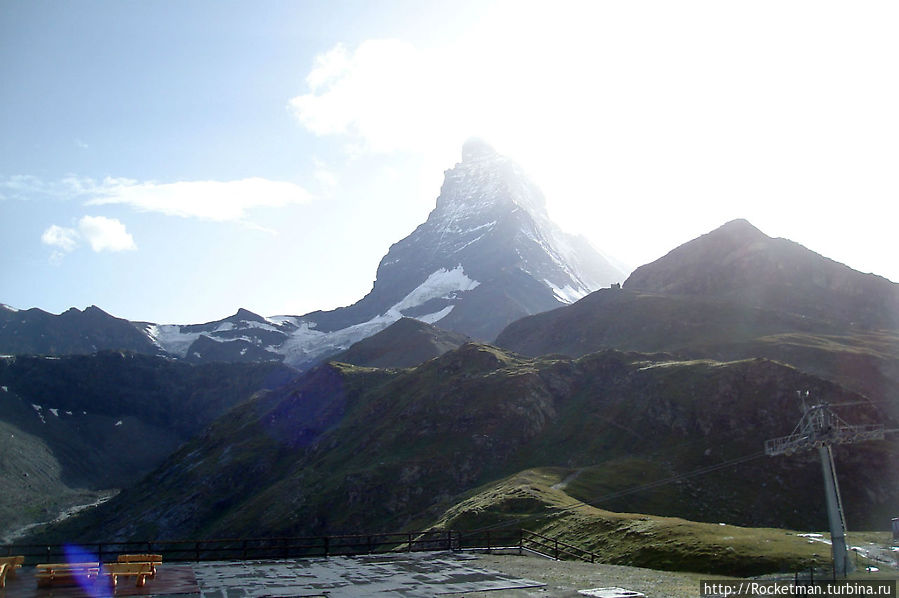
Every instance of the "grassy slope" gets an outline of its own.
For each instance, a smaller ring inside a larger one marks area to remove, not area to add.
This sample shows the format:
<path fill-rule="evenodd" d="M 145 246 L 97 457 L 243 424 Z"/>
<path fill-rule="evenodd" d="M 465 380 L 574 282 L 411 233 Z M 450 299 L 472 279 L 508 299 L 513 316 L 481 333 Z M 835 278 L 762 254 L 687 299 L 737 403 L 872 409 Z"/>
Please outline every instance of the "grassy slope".
<path fill-rule="evenodd" d="M 748 576 L 781 571 L 793 571 L 826 564 L 830 558 L 827 546 L 799 536 L 797 532 L 770 528 L 753 528 L 688 521 L 684 519 L 605 511 L 582 503 L 557 487 L 570 472 L 560 469 L 541 468 L 523 471 L 472 492 L 440 517 L 433 527 L 446 529 L 473 530 L 491 528 L 497 531 L 506 526 L 516 529 L 520 527 L 559 539 L 598 554 L 601 562 L 669 570 L 691 571 L 719 575 Z"/>

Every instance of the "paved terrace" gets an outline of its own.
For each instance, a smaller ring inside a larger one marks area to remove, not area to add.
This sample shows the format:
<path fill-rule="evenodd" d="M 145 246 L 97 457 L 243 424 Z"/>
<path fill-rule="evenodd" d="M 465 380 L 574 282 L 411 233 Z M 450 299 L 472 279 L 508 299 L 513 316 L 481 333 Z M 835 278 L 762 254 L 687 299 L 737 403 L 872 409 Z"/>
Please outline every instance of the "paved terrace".
<path fill-rule="evenodd" d="M 185 564 L 168 562 L 159 567 L 156 577 L 139 589 L 127 578 L 119 581 L 114 596 L 167 596 L 214 598 L 310 597 L 342 598 L 375 596 L 379 598 L 391 597 L 428 598 L 440 595 L 540 588 L 545 584 L 477 566 L 473 555 L 450 552 L 426 552 L 422 553 L 387 554 L 258 561 L 216 561 Z M 72 598 L 113 596 L 106 577 L 82 588 L 77 586 L 45 588 L 37 588 L 33 567 L 26 566 L 0 590 L 0 598 Z"/>

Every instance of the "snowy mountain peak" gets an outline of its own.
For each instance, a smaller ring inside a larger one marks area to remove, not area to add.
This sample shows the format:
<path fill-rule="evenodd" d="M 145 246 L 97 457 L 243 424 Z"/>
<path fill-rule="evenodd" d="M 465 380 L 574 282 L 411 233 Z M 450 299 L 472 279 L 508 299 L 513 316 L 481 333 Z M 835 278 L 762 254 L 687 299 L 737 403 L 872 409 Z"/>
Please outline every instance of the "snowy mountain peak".
<path fill-rule="evenodd" d="M 496 215 L 506 214 L 520 208 L 538 217 L 548 219 L 544 196 L 538 187 L 530 181 L 523 169 L 512 160 L 495 152 L 491 146 L 482 140 L 473 138 L 467 141 L 462 150 L 462 161 L 446 172 L 436 207 L 429 217 L 429 222 L 433 222 L 435 226 L 451 226 L 452 222 L 482 220 L 481 224 L 494 220 Z"/>
<path fill-rule="evenodd" d="M 543 193 L 515 162 L 497 153 L 482 139 L 470 139 L 462 148 L 462 161 L 447 171 L 436 205 L 425 222 L 406 238 L 393 245 L 380 263 L 375 287 L 365 300 L 383 309 L 402 298 L 393 295 L 400 289 L 409 293 L 434 273 L 462 271 L 480 284 L 477 288 L 461 289 L 444 306 L 457 306 L 440 320 L 440 326 L 487 341 L 513 319 L 571 302 L 598 288 L 623 280 L 624 275 L 609 263 L 585 241 L 562 232 L 548 217 Z M 484 321 L 489 312 L 492 321 Z"/>
<path fill-rule="evenodd" d="M 489 342 L 512 321 L 573 302 L 591 291 L 623 280 L 624 276 L 584 240 L 564 233 L 548 218 L 543 193 L 514 161 L 497 153 L 484 140 L 469 139 L 462 148 L 462 160 L 447 171 L 436 204 L 425 222 L 392 246 L 380 262 L 373 287 L 367 295 L 350 306 L 298 316 L 264 317 L 244 309 L 219 321 L 188 325 L 159 325 L 145 322 L 126 324 L 153 353 L 161 351 L 189 361 L 257 361 L 282 359 L 289 366 L 306 367 L 382 330 L 405 316 L 480 340 Z M 6 309 L 0 315 L 10 319 Z"/>
<path fill-rule="evenodd" d="M 463 144 L 462 153 L 462 158 L 463 162 L 469 162 L 484 159 L 496 158 L 498 155 L 491 145 L 479 138 L 474 137 L 469 139 Z"/>

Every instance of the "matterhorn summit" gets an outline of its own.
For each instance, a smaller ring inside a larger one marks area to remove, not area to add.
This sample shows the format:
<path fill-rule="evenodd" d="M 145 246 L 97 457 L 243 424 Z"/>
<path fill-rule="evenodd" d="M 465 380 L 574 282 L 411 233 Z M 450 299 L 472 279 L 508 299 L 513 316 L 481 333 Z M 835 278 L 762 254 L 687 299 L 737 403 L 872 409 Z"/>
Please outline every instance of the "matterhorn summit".
<path fill-rule="evenodd" d="M 375 304 L 380 311 L 396 299 L 396 291 L 408 292 L 438 272 L 456 272 L 477 284 L 431 300 L 417 309 L 403 314 L 413 317 L 423 314 L 442 313 L 437 326 L 490 342 L 509 323 L 519 318 L 570 303 L 599 288 L 623 280 L 624 274 L 613 266 L 584 239 L 563 233 L 548 217 L 543 194 L 515 162 L 497 153 L 483 140 L 471 139 L 462 148 L 462 161 L 447 171 L 436 206 L 425 222 L 406 238 L 393 245 L 380 263 L 374 289 L 363 301 Z"/>
<path fill-rule="evenodd" d="M 260 350 L 295 367 L 306 367 L 380 331 L 406 316 L 481 340 L 491 342 L 502 329 L 517 319 L 568 304 L 599 288 L 624 280 L 624 273 L 615 268 L 584 239 L 563 233 L 548 217 L 543 194 L 515 162 L 499 154 L 486 142 L 473 138 L 463 145 L 461 161 L 447 171 L 436 204 L 426 221 L 405 238 L 394 244 L 381 260 L 372 290 L 355 304 L 329 311 L 319 311 L 301 316 L 249 317 L 245 311 L 220 322 L 191 326 L 150 328 L 151 336 L 163 349 L 200 362 L 213 354 L 218 361 L 233 352 L 233 360 L 260 359 Z"/>
<path fill-rule="evenodd" d="M 134 322 L 149 352 L 160 352 L 193 362 L 282 360 L 290 366 L 305 368 L 339 352 L 407 317 L 489 343 L 510 323 L 522 317 L 553 309 L 574 301 L 595 290 L 623 280 L 625 276 L 583 239 L 563 233 L 548 217 L 543 194 L 515 162 L 499 154 L 486 142 L 473 138 L 463 145 L 461 161 L 445 172 L 445 178 L 435 205 L 425 222 L 393 246 L 381 260 L 371 292 L 351 306 L 299 316 L 262 317 L 242 308 L 229 318 L 204 324 L 170 325 Z"/>

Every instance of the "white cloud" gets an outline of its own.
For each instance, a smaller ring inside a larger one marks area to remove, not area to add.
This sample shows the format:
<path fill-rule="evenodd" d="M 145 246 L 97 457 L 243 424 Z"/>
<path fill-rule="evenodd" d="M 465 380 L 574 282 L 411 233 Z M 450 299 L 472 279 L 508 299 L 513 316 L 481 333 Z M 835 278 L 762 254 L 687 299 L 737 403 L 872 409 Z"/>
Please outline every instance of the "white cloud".
<path fill-rule="evenodd" d="M 40 240 L 47 245 L 58 248 L 64 252 L 71 252 L 78 246 L 79 240 L 79 236 L 78 231 L 72 228 L 65 228 L 54 224 L 47 228 L 43 233 Z"/>
<path fill-rule="evenodd" d="M 126 231 L 126 227 L 119 220 L 100 216 L 84 216 L 79 220 L 78 229 L 81 235 L 90 245 L 94 252 L 109 251 L 117 252 L 137 249 L 131 234 Z"/>
<path fill-rule="evenodd" d="M 171 183 L 141 182 L 129 179 L 108 177 L 98 184 L 94 184 L 86 193 L 90 198 L 86 203 L 92 205 L 125 204 L 144 212 L 156 212 L 186 218 L 196 218 L 221 222 L 228 221 L 244 221 L 248 210 L 259 207 L 283 207 L 310 201 L 313 197 L 302 188 L 292 183 L 255 178 L 250 178 L 233 181 L 184 181 Z"/>
<path fill-rule="evenodd" d="M 350 67 L 350 63 L 349 56 L 345 47 L 343 44 L 339 44 L 330 51 L 315 58 L 315 66 L 306 78 L 306 82 L 313 91 L 319 89 L 322 85 L 340 78 Z"/>
<path fill-rule="evenodd" d="M 78 221 L 77 228 L 63 227 L 55 224 L 48 227 L 41 236 L 41 241 L 45 244 L 55 248 L 50 261 L 59 262 L 64 255 L 73 251 L 79 246 L 82 240 L 87 242 L 94 252 L 109 251 L 114 252 L 132 250 L 137 250 L 132 234 L 128 233 L 124 224 L 116 219 L 99 216 L 84 216 Z"/>
<path fill-rule="evenodd" d="M 179 181 L 171 183 L 162 183 L 117 177 L 107 177 L 100 181 L 87 177 L 69 175 L 57 181 L 47 181 L 32 175 L 0 176 L 0 200 L 7 199 L 80 199 L 90 206 L 117 204 L 127 205 L 140 211 L 222 222 L 239 221 L 249 225 L 245 220 L 249 211 L 259 207 L 278 208 L 310 201 L 315 197 L 303 188 L 290 182 L 276 181 L 255 177 L 231 181 Z M 314 176 L 320 183 L 336 183 L 335 175 L 318 163 Z"/>
<path fill-rule="evenodd" d="M 11 199 L 27 200 L 35 196 L 45 196 L 53 193 L 53 185 L 45 182 L 36 176 L 30 175 L 12 175 L 0 179 L 0 200 Z"/>
<path fill-rule="evenodd" d="M 396 40 L 369 40 L 362 43 L 350 54 L 342 44 L 315 58 L 315 65 L 306 78 L 310 91 L 290 100 L 289 107 L 302 125 L 317 135 L 343 134 L 360 138 L 369 150 L 380 152 L 419 148 L 435 137 L 441 138 L 458 127 L 457 113 L 447 110 L 455 98 L 463 102 L 452 76 L 441 68 L 442 54 L 423 52 L 407 42 Z M 466 113 L 458 104 L 456 110 Z"/>

